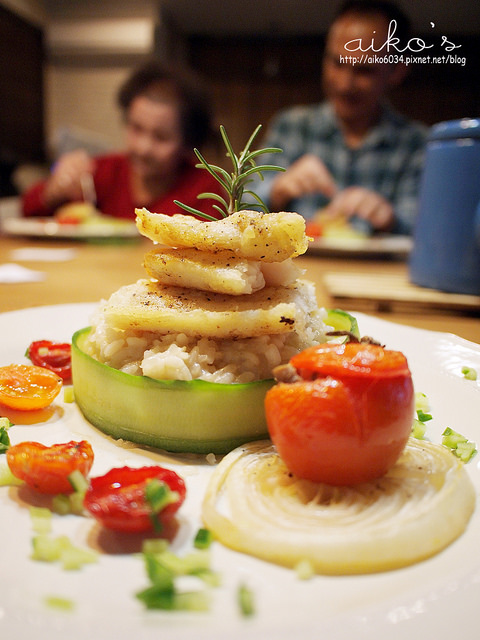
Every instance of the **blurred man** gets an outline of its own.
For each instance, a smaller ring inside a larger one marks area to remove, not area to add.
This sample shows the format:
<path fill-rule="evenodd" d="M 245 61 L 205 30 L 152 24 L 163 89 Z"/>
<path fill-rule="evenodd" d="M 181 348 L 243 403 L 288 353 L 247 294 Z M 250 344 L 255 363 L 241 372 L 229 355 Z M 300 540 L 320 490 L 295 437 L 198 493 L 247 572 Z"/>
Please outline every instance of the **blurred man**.
<path fill-rule="evenodd" d="M 285 173 L 266 173 L 264 181 L 256 186 L 258 193 L 272 210 L 294 210 L 310 219 L 320 210 L 332 215 L 360 219 L 372 230 L 410 234 L 414 220 L 427 130 L 424 126 L 408 121 L 389 106 L 386 97 L 388 91 L 399 84 L 405 76 L 406 66 L 372 59 L 375 53 L 380 57 L 386 55 L 389 30 L 405 45 L 408 41 L 409 24 L 406 16 L 390 3 L 374 0 L 352 0 L 341 7 L 328 32 L 323 63 L 323 84 L 326 101 L 320 105 L 296 106 L 281 113 L 273 120 L 264 146 L 280 147 L 284 152 L 262 160 L 285 166 Z"/>

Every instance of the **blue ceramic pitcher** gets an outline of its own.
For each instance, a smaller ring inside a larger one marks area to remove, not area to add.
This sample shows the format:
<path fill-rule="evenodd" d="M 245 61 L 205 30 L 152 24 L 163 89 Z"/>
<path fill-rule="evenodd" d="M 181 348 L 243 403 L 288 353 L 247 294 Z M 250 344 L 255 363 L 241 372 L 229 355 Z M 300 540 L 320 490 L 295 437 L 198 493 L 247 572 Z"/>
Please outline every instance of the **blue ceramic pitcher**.
<path fill-rule="evenodd" d="M 420 192 L 418 215 L 414 232 L 414 244 L 410 260 L 410 281 L 418 285 L 450 292 L 480 295 L 480 119 L 464 119 L 439 123 L 432 127 L 427 146 L 424 170 Z"/>

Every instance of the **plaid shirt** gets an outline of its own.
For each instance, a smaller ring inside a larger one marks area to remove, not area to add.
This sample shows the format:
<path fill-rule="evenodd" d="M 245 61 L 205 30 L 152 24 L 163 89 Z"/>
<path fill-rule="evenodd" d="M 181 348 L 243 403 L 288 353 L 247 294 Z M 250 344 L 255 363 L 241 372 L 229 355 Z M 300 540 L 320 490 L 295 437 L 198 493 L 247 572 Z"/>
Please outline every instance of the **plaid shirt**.
<path fill-rule="evenodd" d="M 380 122 L 372 129 L 359 148 L 352 149 L 347 146 L 339 129 L 331 106 L 327 102 L 319 105 L 297 106 L 282 112 L 274 119 L 265 139 L 264 147 L 280 147 L 284 153 L 267 154 L 259 158 L 259 163 L 272 164 L 287 167 L 306 153 L 316 154 L 323 161 L 333 176 L 340 190 L 348 186 L 357 185 L 376 191 L 393 204 L 395 213 L 394 233 L 411 233 L 417 209 L 417 198 L 423 165 L 424 151 L 428 130 L 425 126 L 408 121 L 388 107 L 384 107 Z M 327 200 L 322 194 L 302 197 L 289 203 L 288 209 L 299 213 L 310 219 L 316 211 L 327 204 Z M 279 175 L 275 171 L 266 171 L 263 181 L 257 180 L 252 188 L 269 207 L 269 194 L 272 181 Z"/>

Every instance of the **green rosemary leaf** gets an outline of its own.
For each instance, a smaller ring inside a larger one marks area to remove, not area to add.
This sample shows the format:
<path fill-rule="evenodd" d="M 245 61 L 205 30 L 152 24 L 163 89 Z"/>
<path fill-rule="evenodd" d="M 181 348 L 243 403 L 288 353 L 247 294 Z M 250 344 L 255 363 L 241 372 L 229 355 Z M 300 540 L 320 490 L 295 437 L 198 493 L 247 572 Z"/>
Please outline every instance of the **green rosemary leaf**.
<path fill-rule="evenodd" d="M 270 148 L 259 149 L 251 152 L 246 160 L 247 161 L 251 161 L 252 158 L 256 158 L 257 156 L 262 155 L 266 153 L 282 153 L 283 151 L 282 149 L 278 148 L 272 148 L 274 147 Z"/>
<path fill-rule="evenodd" d="M 255 138 L 263 125 L 259 124 L 254 131 L 250 137 L 242 152 L 240 156 L 241 159 L 244 160 L 244 158 L 249 152 L 249 150 Z"/>
<path fill-rule="evenodd" d="M 239 172 L 239 166 L 238 159 L 233 149 L 225 129 L 223 125 L 220 128 L 221 135 L 225 145 L 227 149 L 228 154 L 232 162 L 234 168 L 234 172 L 237 173 Z"/>
<path fill-rule="evenodd" d="M 174 204 L 175 204 L 183 209 L 189 213 L 197 216 L 209 221 L 215 221 L 218 219 L 205 213 L 199 210 L 184 204 L 176 200 L 173 200 Z M 226 215 L 223 212 L 222 215 Z"/>
<path fill-rule="evenodd" d="M 246 190 L 244 193 L 252 196 L 256 201 L 258 205 L 259 205 L 263 212 L 267 213 L 268 212 L 268 208 L 267 206 L 261 198 L 254 192 L 250 190 Z M 250 206 L 251 208 L 251 203 L 243 203 L 243 206 Z"/>
<path fill-rule="evenodd" d="M 195 153 L 201 162 L 201 167 L 207 170 L 223 187 L 229 193 L 229 186 L 228 181 L 230 177 L 228 173 L 219 167 L 209 165 L 198 149 L 194 149 Z M 228 180 L 225 180 L 225 176 L 228 176 Z"/>
<path fill-rule="evenodd" d="M 202 193 L 197 196 L 198 199 L 211 199 L 215 200 L 219 202 L 227 209 L 228 205 L 225 199 L 221 196 L 217 194 L 213 193 Z"/>

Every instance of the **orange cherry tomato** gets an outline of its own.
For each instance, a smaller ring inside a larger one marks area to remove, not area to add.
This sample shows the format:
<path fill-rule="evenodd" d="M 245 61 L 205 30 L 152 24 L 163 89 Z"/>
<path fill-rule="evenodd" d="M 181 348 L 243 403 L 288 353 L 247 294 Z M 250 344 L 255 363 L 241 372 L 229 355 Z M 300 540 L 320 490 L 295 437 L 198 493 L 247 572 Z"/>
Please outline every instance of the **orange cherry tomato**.
<path fill-rule="evenodd" d="M 94 455 L 91 445 L 86 441 L 64 443 L 47 446 L 37 442 L 26 441 L 10 447 L 6 452 L 8 465 L 13 475 L 22 480 L 29 486 L 41 493 L 53 495 L 63 493 L 70 493 L 74 490 L 68 478 L 72 472 L 78 470 L 87 478 L 93 463 Z"/>
<path fill-rule="evenodd" d="M 301 379 L 293 382 L 280 382 L 267 392 L 265 403 L 267 423 L 271 438 L 288 469 L 298 477 L 334 485 L 352 485 L 377 479 L 386 473 L 395 463 L 402 452 L 410 434 L 414 413 L 414 392 L 412 379 L 405 356 L 399 352 L 386 350 L 379 346 L 369 344 L 347 343 L 342 345 L 328 344 L 310 348 L 290 360 Z"/>
<path fill-rule="evenodd" d="M 42 367 L 31 365 L 21 365 L 13 364 L 0 367 L 0 403 L 11 409 L 24 410 L 35 410 L 42 409 L 51 404 L 61 390 L 63 379 L 53 372 Z"/>

